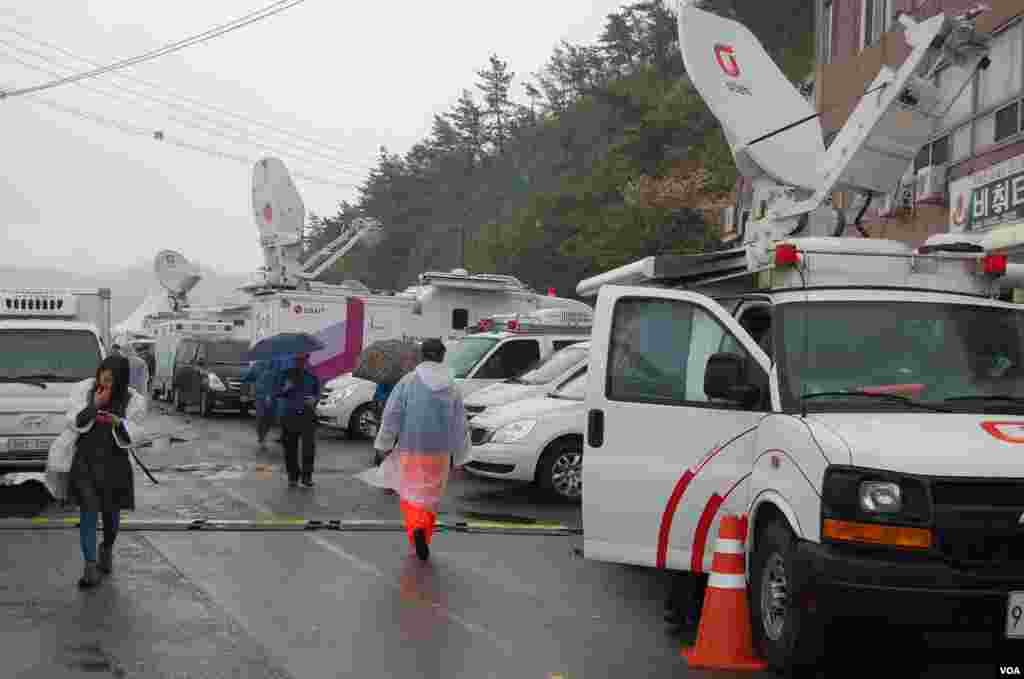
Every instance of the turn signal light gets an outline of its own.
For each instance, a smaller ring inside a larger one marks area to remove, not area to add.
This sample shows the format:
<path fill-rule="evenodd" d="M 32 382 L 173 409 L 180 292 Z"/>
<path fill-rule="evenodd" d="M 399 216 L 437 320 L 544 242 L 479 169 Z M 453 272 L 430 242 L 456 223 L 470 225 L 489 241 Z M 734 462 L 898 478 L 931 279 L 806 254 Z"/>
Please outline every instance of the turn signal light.
<path fill-rule="evenodd" d="M 982 271 L 985 275 L 994 276 L 1001 276 L 1006 274 L 1008 259 L 1008 255 L 1004 254 L 990 254 L 985 256 L 981 260 L 981 265 Z"/>
<path fill-rule="evenodd" d="M 908 548 L 926 549 L 931 546 L 932 536 L 930 529 L 914 528 L 825 519 L 823 527 L 823 537 L 842 541 L 894 546 Z"/>
<path fill-rule="evenodd" d="M 799 250 L 795 244 L 787 243 L 781 243 L 776 246 L 775 253 L 775 264 L 777 267 L 792 266 L 799 264 Z"/>

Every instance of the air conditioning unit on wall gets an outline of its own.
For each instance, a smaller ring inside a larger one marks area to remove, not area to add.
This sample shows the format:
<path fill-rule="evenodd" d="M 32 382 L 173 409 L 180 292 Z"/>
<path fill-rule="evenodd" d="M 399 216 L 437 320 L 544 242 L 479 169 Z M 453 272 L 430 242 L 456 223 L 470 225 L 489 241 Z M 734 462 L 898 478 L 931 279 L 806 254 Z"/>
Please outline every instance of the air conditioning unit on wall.
<path fill-rule="evenodd" d="M 924 166 L 917 173 L 917 186 L 915 204 L 945 205 L 946 201 L 946 166 Z"/>
<path fill-rule="evenodd" d="M 912 210 L 914 204 L 916 180 L 912 167 L 901 179 L 898 189 L 884 196 L 878 210 L 878 216 L 883 217 L 894 217 L 902 211 Z"/>

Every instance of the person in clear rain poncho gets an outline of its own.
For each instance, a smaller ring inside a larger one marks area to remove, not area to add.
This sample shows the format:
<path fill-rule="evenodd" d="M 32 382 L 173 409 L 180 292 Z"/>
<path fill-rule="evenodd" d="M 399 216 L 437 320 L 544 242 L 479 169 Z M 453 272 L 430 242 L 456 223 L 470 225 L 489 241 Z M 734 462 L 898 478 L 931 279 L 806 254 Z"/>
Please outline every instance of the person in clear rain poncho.
<path fill-rule="evenodd" d="M 420 559 L 427 560 L 437 513 L 452 467 L 460 468 L 468 461 L 469 441 L 466 415 L 462 398 L 447 367 L 442 364 L 446 349 L 439 339 L 424 341 L 421 351 L 423 362 L 397 384 L 388 399 L 374 447 L 387 456 L 381 465 L 365 472 L 357 477 L 373 486 L 396 490 L 400 497 L 400 505 L 410 542 Z"/>

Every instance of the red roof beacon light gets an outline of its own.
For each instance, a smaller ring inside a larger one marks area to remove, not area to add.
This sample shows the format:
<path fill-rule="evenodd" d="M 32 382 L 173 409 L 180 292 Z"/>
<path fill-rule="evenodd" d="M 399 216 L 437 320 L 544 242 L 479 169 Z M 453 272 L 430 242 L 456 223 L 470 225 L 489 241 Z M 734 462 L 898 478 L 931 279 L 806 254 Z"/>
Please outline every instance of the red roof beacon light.
<path fill-rule="evenodd" d="M 981 259 L 981 268 L 984 275 L 996 277 L 1001 276 L 1006 274 L 1008 261 L 1008 254 L 988 254 Z"/>
<path fill-rule="evenodd" d="M 556 296 L 556 289 L 553 287 L 549 287 L 547 290 L 547 296 L 552 297 Z"/>
<path fill-rule="evenodd" d="M 781 243 L 776 246 L 775 253 L 775 265 L 779 267 L 794 266 L 798 265 L 800 260 L 799 251 L 796 245 L 791 243 Z"/>
<path fill-rule="evenodd" d="M 508 331 L 513 332 L 517 331 L 519 325 L 518 320 L 515 319 L 507 320 L 506 327 Z"/>

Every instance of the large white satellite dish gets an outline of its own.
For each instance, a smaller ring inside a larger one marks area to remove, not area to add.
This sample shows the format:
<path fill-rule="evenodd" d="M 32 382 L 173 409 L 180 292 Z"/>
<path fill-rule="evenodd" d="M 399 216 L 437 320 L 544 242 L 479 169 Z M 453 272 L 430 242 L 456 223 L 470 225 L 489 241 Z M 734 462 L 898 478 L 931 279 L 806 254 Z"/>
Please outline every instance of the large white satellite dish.
<path fill-rule="evenodd" d="M 253 215 L 259 229 L 261 241 L 264 245 L 286 245 L 300 241 L 305 218 L 304 204 L 284 163 L 277 158 L 267 157 L 256 163 L 253 170 L 252 197 Z"/>
<path fill-rule="evenodd" d="M 154 271 L 161 286 L 165 288 L 175 310 L 185 301 L 188 293 L 201 279 L 201 274 L 196 266 L 187 260 L 181 253 L 171 250 L 162 250 L 157 253 L 154 263 Z"/>
<path fill-rule="evenodd" d="M 753 178 L 763 174 L 783 184 L 815 190 L 821 183 L 820 171 L 825 155 L 822 128 L 813 108 L 781 71 L 752 32 L 740 23 L 713 14 L 685 1 L 680 3 L 677 11 L 680 46 L 687 74 L 720 123 L 742 173 Z M 799 121 L 806 121 L 749 147 L 750 142 Z"/>

